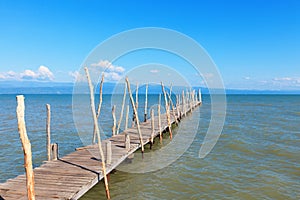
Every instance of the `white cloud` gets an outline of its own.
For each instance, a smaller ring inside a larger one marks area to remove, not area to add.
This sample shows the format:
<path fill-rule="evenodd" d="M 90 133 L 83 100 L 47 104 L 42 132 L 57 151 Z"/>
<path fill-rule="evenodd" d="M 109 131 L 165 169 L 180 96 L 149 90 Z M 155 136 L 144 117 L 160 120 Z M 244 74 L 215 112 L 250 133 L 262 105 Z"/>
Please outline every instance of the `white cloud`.
<path fill-rule="evenodd" d="M 121 75 L 115 72 L 104 72 L 104 76 L 106 80 L 114 81 L 118 81 L 123 77 Z"/>
<path fill-rule="evenodd" d="M 105 79 L 108 81 L 119 81 L 122 77 L 125 71 L 125 68 L 121 66 L 117 66 L 112 64 L 112 63 L 107 60 L 101 60 L 97 63 L 92 63 L 91 66 L 92 67 L 95 69 L 93 70 L 99 70 L 104 72 Z M 94 69 L 90 69 L 92 70 Z"/>
<path fill-rule="evenodd" d="M 250 80 L 252 78 L 248 77 L 244 77 L 245 80 Z"/>
<path fill-rule="evenodd" d="M 152 73 L 158 73 L 160 71 L 156 69 L 153 69 L 149 71 Z"/>
<path fill-rule="evenodd" d="M 69 76 L 73 77 L 73 80 L 76 81 L 80 82 L 87 81 L 87 79 L 85 75 L 86 74 L 80 74 L 79 71 L 76 71 L 72 72 L 72 71 L 68 73 L 69 75 Z"/>
<path fill-rule="evenodd" d="M 214 77 L 214 74 L 212 73 L 207 73 L 203 74 L 203 77 L 206 79 L 210 79 Z"/>
<path fill-rule="evenodd" d="M 50 79 L 48 80 L 53 80 L 54 78 L 54 76 L 52 72 L 47 67 L 42 65 L 42 66 L 39 67 L 38 72 L 38 78 L 43 80 Z"/>
<path fill-rule="evenodd" d="M 27 69 L 20 73 L 15 72 L 11 70 L 7 72 L 1 73 L 0 72 L 0 77 L 1 79 L 20 80 L 54 80 L 54 76 L 52 72 L 50 71 L 48 67 L 44 66 L 40 66 L 38 70 L 36 71 L 32 71 L 34 70 Z"/>
<path fill-rule="evenodd" d="M 298 87 L 300 87 L 300 77 L 277 77 L 273 79 L 273 83 L 274 85 L 283 86 Z"/>

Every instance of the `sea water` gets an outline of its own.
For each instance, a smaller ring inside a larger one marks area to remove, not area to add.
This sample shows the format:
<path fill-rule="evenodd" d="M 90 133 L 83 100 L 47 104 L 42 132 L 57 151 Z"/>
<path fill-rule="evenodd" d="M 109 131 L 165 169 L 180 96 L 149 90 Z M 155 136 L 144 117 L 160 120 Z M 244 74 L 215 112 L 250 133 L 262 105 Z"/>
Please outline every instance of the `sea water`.
<path fill-rule="evenodd" d="M 193 142 L 184 154 L 171 164 L 159 170 L 146 173 L 130 173 L 118 170 L 110 174 L 110 190 L 112 199 L 300 199 L 300 96 L 294 95 L 227 95 L 227 115 L 222 133 L 215 147 L 205 158 L 200 159 L 198 154 L 208 128 L 211 116 L 211 108 L 209 97 L 204 95 L 202 106 L 196 109 L 192 115 L 188 115 L 174 130 L 175 138 L 178 134 L 177 129 L 188 134 L 189 128 L 199 124 L 198 130 Z M 45 104 L 51 104 L 52 117 L 51 122 L 51 140 L 58 143 L 60 156 L 66 155 L 78 147 L 83 145 L 80 134 L 76 128 L 73 120 L 71 95 L 25 95 L 27 133 L 32 144 L 34 168 L 40 165 L 46 158 L 46 135 L 45 131 L 46 117 L 46 111 Z M 14 95 L 0 95 L 0 182 L 4 182 L 8 179 L 24 173 L 23 162 L 23 154 L 17 129 L 16 112 L 16 101 Z M 105 95 L 103 99 L 101 128 L 104 133 L 103 137 L 109 137 L 111 133 L 112 120 L 111 111 L 111 101 L 109 95 Z M 82 199 L 105 199 L 105 190 L 102 182 L 88 192 Z M 151 150 L 147 146 L 145 151 L 154 151 L 162 148 L 158 139 Z M 151 96 L 149 102 L 149 107 L 157 102 L 157 96 Z M 143 116 L 143 96 L 139 102 L 141 119 Z M 166 145 L 170 142 L 167 134 L 163 137 Z M 138 151 L 134 157 L 142 156 Z M 87 117 L 91 113 L 86 113 Z"/>

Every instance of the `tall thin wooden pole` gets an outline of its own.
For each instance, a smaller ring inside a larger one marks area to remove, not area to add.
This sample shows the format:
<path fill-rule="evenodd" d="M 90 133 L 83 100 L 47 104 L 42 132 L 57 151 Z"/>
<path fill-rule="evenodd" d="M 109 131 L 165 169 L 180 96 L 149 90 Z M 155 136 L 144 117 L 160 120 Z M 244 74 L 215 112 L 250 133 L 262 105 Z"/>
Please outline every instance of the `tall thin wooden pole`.
<path fill-rule="evenodd" d="M 154 116 L 154 111 L 155 110 L 151 109 L 151 125 L 152 129 L 151 136 L 151 146 L 153 144 L 155 131 Z"/>
<path fill-rule="evenodd" d="M 174 118 L 176 124 L 178 124 L 178 121 L 176 116 L 175 109 L 173 102 L 169 94 L 168 95 L 169 101 L 171 105 L 172 109 L 173 118 Z"/>
<path fill-rule="evenodd" d="M 170 139 L 172 139 L 172 135 L 171 122 L 170 117 L 170 113 L 169 109 L 170 110 L 168 102 L 166 95 L 166 91 L 165 91 L 163 83 L 161 81 L 162 91 L 164 95 L 165 102 L 166 112 L 168 127 L 170 135 Z"/>
<path fill-rule="evenodd" d="M 115 116 L 116 105 L 113 105 L 112 109 L 113 123 L 112 131 L 112 135 L 115 136 L 116 132 L 116 114 Z"/>
<path fill-rule="evenodd" d="M 121 124 L 123 117 L 124 108 L 126 99 L 126 83 L 124 86 L 124 91 L 122 103 L 121 111 L 119 120 L 117 130 L 117 134 L 119 134 L 119 132 Z"/>
<path fill-rule="evenodd" d="M 202 103 L 202 99 L 201 90 L 200 88 L 198 92 L 199 96 L 199 100 L 200 104 Z"/>
<path fill-rule="evenodd" d="M 185 104 L 185 100 L 184 89 L 182 92 L 182 111 L 184 116 L 186 116 Z"/>
<path fill-rule="evenodd" d="M 160 137 L 160 142 L 162 142 L 162 135 L 161 120 L 161 94 L 159 94 L 159 98 L 158 109 L 158 126 Z"/>
<path fill-rule="evenodd" d="M 128 125 L 129 111 L 129 106 L 128 104 L 126 108 L 126 112 L 125 125 L 124 130 L 127 130 L 128 129 Z"/>
<path fill-rule="evenodd" d="M 148 121 L 147 120 L 147 114 L 148 100 L 148 84 L 146 84 L 145 98 L 145 102 L 144 117 L 144 122 Z"/>
<path fill-rule="evenodd" d="M 172 84 L 171 82 L 169 93 L 166 94 L 172 97 Z M 170 98 L 168 106 L 169 105 L 170 107 L 171 104 L 172 98 L 171 100 Z"/>
<path fill-rule="evenodd" d="M 20 136 L 20 138 L 22 145 L 24 156 L 24 165 L 26 173 L 26 178 L 27 194 L 28 200 L 35 200 L 34 179 L 34 175 L 32 163 L 32 159 L 31 144 L 29 139 L 28 139 L 25 122 L 25 112 L 24 97 L 23 95 L 19 95 L 15 98 L 17 98 L 17 109 L 16 109 L 18 125 L 18 129 Z"/>
<path fill-rule="evenodd" d="M 100 86 L 99 99 L 99 103 L 97 111 L 97 116 L 96 114 L 97 119 L 97 121 L 100 115 L 103 98 L 102 100 L 103 87 L 104 79 L 104 74 L 103 72 L 101 79 Z M 95 144 L 96 142 L 96 136 L 97 138 L 96 132 L 96 128 L 94 125 L 93 138 L 92 143 Z"/>
<path fill-rule="evenodd" d="M 97 117 L 96 113 L 95 108 L 94 94 L 93 87 L 90 77 L 89 72 L 87 67 L 83 68 L 85 69 L 86 74 L 90 91 L 90 100 L 92 113 L 93 117 L 94 125 L 95 128 L 98 141 L 98 145 L 99 151 L 101 158 L 102 168 L 104 179 L 105 186 L 107 199 L 110 199 L 110 194 L 108 184 L 107 176 L 106 172 L 105 159 L 101 143 L 100 131 L 99 130 Z"/>
<path fill-rule="evenodd" d="M 46 128 L 47 138 L 46 147 L 47 145 L 47 160 L 50 161 L 51 159 L 51 135 L 50 131 L 51 117 L 51 108 L 49 104 L 46 104 L 47 114 Z"/>
<path fill-rule="evenodd" d="M 144 150 L 144 147 L 142 134 L 140 128 L 139 120 L 136 106 L 135 105 L 132 95 L 130 87 L 130 83 L 128 79 L 128 77 L 126 77 L 126 79 L 127 87 L 131 102 L 133 109 L 136 119 L 137 125 L 137 129 L 139 136 L 142 152 L 143 154 Z"/>
<path fill-rule="evenodd" d="M 136 85 L 136 94 L 135 101 L 136 99 L 135 106 L 136 110 L 138 111 L 138 82 Z M 137 124 L 136 117 L 135 113 L 133 113 L 132 127 L 134 127 L 135 124 Z"/>

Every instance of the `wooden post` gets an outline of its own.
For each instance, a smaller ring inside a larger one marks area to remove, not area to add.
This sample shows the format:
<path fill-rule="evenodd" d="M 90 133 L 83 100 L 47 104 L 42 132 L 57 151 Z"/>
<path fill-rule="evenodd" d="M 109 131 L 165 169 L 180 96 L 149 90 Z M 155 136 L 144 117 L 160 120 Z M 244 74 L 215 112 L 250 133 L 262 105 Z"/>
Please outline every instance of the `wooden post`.
<path fill-rule="evenodd" d="M 24 156 L 24 165 L 26 173 L 26 178 L 27 194 L 28 200 L 35 200 L 34 179 L 34 175 L 32 163 L 32 159 L 31 144 L 29 139 L 28 139 L 25 122 L 25 112 L 24 97 L 23 95 L 19 95 L 16 97 L 17 101 L 17 109 L 16 109 L 18 125 L 18 129 L 23 150 Z"/>
<path fill-rule="evenodd" d="M 51 109 L 49 104 L 46 104 L 47 114 L 46 129 L 47 139 L 46 143 L 47 151 L 47 160 L 50 161 L 51 159 L 51 137 L 50 139 L 51 135 L 50 132 L 51 116 Z"/>
<path fill-rule="evenodd" d="M 152 129 L 151 138 L 151 144 L 153 144 L 155 131 L 154 116 L 154 111 L 155 110 L 151 109 L 151 125 Z"/>
<path fill-rule="evenodd" d="M 167 93 L 167 95 L 172 97 L 172 84 L 171 82 L 169 93 Z M 172 98 L 170 101 L 169 99 L 169 105 L 168 103 L 169 107 L 171 104 Z"/>
<path fill-rule="evenodd" d="M 199 101 L 201 105 L 202 102 L 202 97 L 201 90 L 200 88 L 198 92 L 199 96 Z"/>
<path fill-rule="evenodd" d="M 111 141 L 107 141 L 106 144 L 106 163 L 107 165 L 111 165 L 112 157 L 112 152 Z"/>
<path fill-rule="evenodd" d="M 115 112 L 116 106 L 115 104 L 112 108 L 113 123 L 112 131 L 112 135 L 115 136 L 116 132 L 116 117 Z"/>
<path fill-rule="evenodd" d="M 146 84 L 145 98 L 145 102 L 144 117 L 144 122 L 148 121 L 147 120 L 147 114 L 148 100 L 148 96 L 147 98 L 148 94 L 148 84 Z"/>
<path fill-rule="evenodd" d="M 91 109 L 93 117 L 94 125 L 95 128 L 98 141 L 98 146 L 101 159 L 102 163 L 102 168 L 104 179 L 105 186 L 107 199 L 110 199 L 110 194 L 109 190 L 107 177 L 106 170 L 104 153 L 103 152 L 101 142 L 100 133 L 98 125 L 97 114 L 96 116 L 94 97 L 93 86 L 90 78 L 88 69 L 89 68 L 85 67 L 85 70 L 87 78 L 90 91 L 90 97 Z"/>
<path fill-rule="evenodd" d="M 176 96 L 176 106 L 177 116 L 180 122 L 181 117 L 180 110 L 180 105 L 179 107 L 180 103 L 179 98 L 180 100 L 180 98 L 178 94 Z"/>
<path fill-rule="evenodd" d="M 185 104 L 185 100 L 184 89 L 182 92 L 182 111 L 184 116 L 186 116 Z"/>
<path fill-rule="evenodd" d="M 119 134 L 119 132 L 123 116 L 124 109 L 126 98 L 126 83 L 124 86 L 124 92 L 122 104 L 120 116 L 117 129 L 117 134 Z"/>
<path fill-rule="evenodd" d="M 126 112 L 125 125 L 124 130 L 127 130 L 128 129 L 128 125 L 129 111 L 129 106 L 128 104 L 126 108 Z"/>
<path fill-rule="evenodd" d="M 97 111 L 97 116 L 96 114 L 97 121 L 100 115 L 102 103 L 103 99 L 102 98 L 103 89 L 104 77 L 104 73 L 102 73 L 102 75 L 100 85 L 99 99 L 99 103 Z M 96 132 L 96 128 L 94 125 L 93 138 L 92 143 L 94 144 L 96 143 L 96 139 L 97 135 Z"/>
<path fill-rule="evenodd" d="M 162 142 L 162 134 L 161 119 L 161 94 L 159 94 L 159 98 L 158 109 L 158 126 L 160 137 L 160 142 Z"/>
<path fill-rule="evenodd" d="M 136 100 L 135 105 L 136 111 L 137 109 L 137 113 L 132 113 L 134 114 L 133 115 L 132 127 L 135 127 L 133 126 L 137 124 L 136 118 L 136 114 L 138 113 L 138 83 L 136 85 L 136 99 L 135 97 Z"/>
<path fill-rule="evenodd" d="M 130 137 L 128 133 L 126 131 L 125 134 L 125 148 L 128 152 L 130 149 Z"/>
<path fill-rule="evenodd" d="M 137 125 L 137 129 L 139 136 L 139 138 L 141 146 L 142 154 L 144 151 L 144 147 L 142 135 L 140 128 L 139 120 L 137 111 L 137 107 L 135 106 L 131 91 L 130 87 L 130 83 L 128 79 L 128 77 L 126 77 L 126 79 L 127 87 L 131 102 L 133 109 L 136 119 Z"/>
<path fill-rule="evenodd" d="M 58 160 L 58 156 L 59 158 L 58 153 L 58 144 L 56 143 L 52 143 L 54 144 L 51 144 L 52 158 L 52 160 Z"/>
<path fill-rule="evenodd" d="M 175 109 L 173 102 L 169 94 L 168 95 L 169 101 L 171 105 L 173 117 L 175 121 L 176 124 L 178 124 L 178 121 L 176 116 Z"/>
<path fill-rule="evenodd" d="M 165 102 L 166 112 L 168 127 L 170 135 L 170 139 L 172 139 L 172 135 L 171 122 L 170 117 L 170 113 L 169 109 L 170 110 L 167 99 L 166 94 L 163 83 L 161 81 L 162 91 L 164 95 Z"/>

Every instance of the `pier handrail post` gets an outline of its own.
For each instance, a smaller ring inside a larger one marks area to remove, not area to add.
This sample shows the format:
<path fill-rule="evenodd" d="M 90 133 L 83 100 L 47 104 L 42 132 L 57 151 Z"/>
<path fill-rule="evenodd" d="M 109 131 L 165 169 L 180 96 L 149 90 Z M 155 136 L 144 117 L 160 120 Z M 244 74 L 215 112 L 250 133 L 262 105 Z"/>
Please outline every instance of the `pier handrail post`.
<path fill-rule="evenodd" d="M 124 110 L 126 98 L 126 83 L 124 86 L 124 92 L 123 96 L 122 105 L 120 116 L 119 123 L 118 121 L 117 135 L 119 135 L 121 124 L 123 117 Z"/>
<path fill-rule="evenodd" d="M 115 116 L 116 105 L 113 105 L 112 110 L 113 123 L 112 130 L 112 136 L 115 136 L 116 134 L 116 114 Z"/>
<path fill-rule="evenodd" d="M 136 99 L 135 97 L 136 101 L 134 106 L 138 112 L 138 87 L 139 89 L 138 84 L 137 82 L 136 87 Z M 138 124 L 137 123 L 136 118 L 136 114 L 134 111 L 133 114 L 132 127 L 134 127 L 134 125 Z"/>
<path fill-rule="evenodd" d="M 145 102 L 144 115 L 144 122 L 148 121 L 147 120 L 147 114 L 148 100 L 148 84 L 146 84 L 145 98 Z"/>
<path fill-rule="evenodd" d="M 126 114 L 125 123 L 124 130 L 127 130 L 128 129 L 128 125 L 129 111 L 129 105 L 127 105 L 126 108 Z"/>
<path fill-rule="evenodd" d="M 96 133 L 98 140 L 98 146 L 101 159 L 103 175 L 104 179 L 105 186 L 107 199 L 110 199 L 110 194 L 108 184 L 107 176 L 106 172 L 105 159 L 101 143 L 100 132 L 99 130 L 97 117 L 95 109 L 95 104 L 94 97 L 93 86 L 90 77 L 89 72 L 87 67 L 85 67 L 86 76 L 87 78 L 90 91 L 90 100 L 92 113 L 93 117 L 94 125 L 96 132 Z"/>
<path fill-rule="evenodd" d="M 17 109 L 16 109 L 18 125 L 18 129 L 23 150 L 24 156 L 24 165 L 26 173 L 26 178 L 27 194 L 28 200 L 35 200 L 34 179 L 34 175 L 32 163 L 32 157 L 31 144 L 29 139 L 28 139 L 25 122 L 25 112 L 24 97 L 23 95 L 19 95 L 15 98 L 17 98 Z"/>
<path fill-rule="evenodd" d="M 102 95 L 103 91 L 104 75 L 104 73 L 102 73 L 102 75 L 100 85 L 99 99 L 99 103 L 97 111 L 97 116 L 96 114 L 97 121 L 100 115 L 102 104 L 103 99 Z M 96 138 L 97 136 L 96 132 L 96 128 L 94 125 L 93 138 L 92 143 L 95 144 L 96 142 Z"/>
<path fill-rule="evenodd" d="M 161 128 L 162 130 L 161 123 L 161 94 L 159 94 L 159 98 L 158 109 L 158 126 L 160 137 L 160 142 L 162 142 L 162 132 Z"/>
<path fill-rule="evenodd" d="M 154 119 L 154 111 L 155 110 L 151 109 L 151 126 L 152 130 L 151 135 L 151 147 L 154 141 L 155 128 Z"/>
<path fill-rule="evenodd" d="M 170 95 L 168 94 L 167 93 L 169 100 L 169 101 L 171 105 L 172 110 L 172 114 L 176 124 L 178 125 L 178 121 L 176 116 L 175 109 L 173 102 Z"/>
<path fill-rule="evenodd" d="M 128 77 L 126 77 L 126 80 L 125 78 L 127 85 L 127 87 L 130 98 L 134 113 L 137 124 L 137 128 L 139 136 L 141 146 L 142 154 L 144 151 L 144 147 L 142 134 L 140 128 L 139 120 L 137 110 L 137 102 L 136 104 L 136 105 L 135 105 L 132 95 L 130 87 L 130 83 L 128 79 Z"/>
<path fill-rule="evenodd" d="M 162 91 L 164 95 L 165 103 L 166 112 L 168 127 L 170 135 L 170 139 L 172 139 L 172 131 L 171 126 L 170 113 L 170 109 L 166 95 L 166 91 L 165 91 L 163 82 L 161 82 Z"/>
<path fill-rule="evenodd" d="M 182 111 L 184 116 L 186 116 L 185 105 L 185 100 L 184 89 L 182 92 Z"/>
<path fill-rule="evenodd" d="M 123 117 L 124 108 L 126 99 L 126 83 L 124 86 L 124 92 L 123 97 L 121 110 L 120 117 L 118 122 L 117 133 L 116 133 L 118 136 L 120 128 Z"/>
<path fill-rule="evenodd" d="M 47 116 L 46 127 L 47 141 L 46 139 L 47 155 L 47 160 L 50 161 L 51 159 L 51 135 L 50 130 L 51 132 L 50 128 L 51 120 L 51 108 L 49 104 L 46 104 Z"/>
<path fill-rule="evenodd" d="M 198 92 L 199 96 L 199 101 L 201 105 L 202 102 L 202 97 L 201 90 L 200 88 Z"/>

